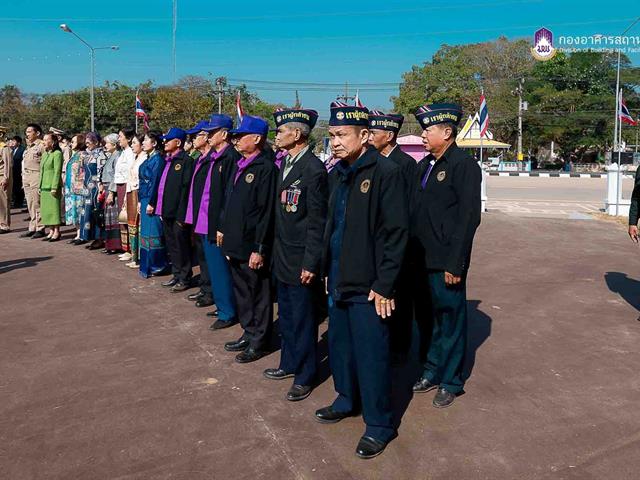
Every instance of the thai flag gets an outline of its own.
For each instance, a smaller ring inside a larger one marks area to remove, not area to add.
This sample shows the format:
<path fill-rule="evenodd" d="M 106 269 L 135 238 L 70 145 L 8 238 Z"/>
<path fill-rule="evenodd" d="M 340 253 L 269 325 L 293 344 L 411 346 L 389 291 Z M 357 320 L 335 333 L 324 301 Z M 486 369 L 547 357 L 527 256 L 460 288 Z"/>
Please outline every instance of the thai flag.
<path fill-rule="evenodd" d="M 480 134 L 481 138 L 485 136 L 488 129 L 489 123 L 489 116 L 487 104 L 484 94 L 482 94 L 480 98 L 479 121 L 480 130 Z"/>
<path fill-rule="evenodd" d="M 136 108 L 135 113 L 137 117 L 146 117 L 147 115 L 143 108 L 142 103 L 138 95 L 136 93 Z"/>
<path fill-rule="evenodd" d="M 359 95 L 359 90 L 356 91 L 355 102 L 355 106 L 356 106 L 360 108 L 364 108 L 364 106 L 360 100 Z"/>
<path fill-rule="evenodd" d="M 237 92 L 236 103 L 238 123 L 239 124 L 240 124 L 243 118 L 244 114 L 244 112 L 241 105 L 241 98 L 240 91 Z"/>
<path fill-rule="evenodd" d="M 622 91 L 620 91 L 619 117 L 621 121 L 628 124 L 632 126 L 637 126 L 638 122 L 632 118 L 632 117 L 622 97 Z"/>

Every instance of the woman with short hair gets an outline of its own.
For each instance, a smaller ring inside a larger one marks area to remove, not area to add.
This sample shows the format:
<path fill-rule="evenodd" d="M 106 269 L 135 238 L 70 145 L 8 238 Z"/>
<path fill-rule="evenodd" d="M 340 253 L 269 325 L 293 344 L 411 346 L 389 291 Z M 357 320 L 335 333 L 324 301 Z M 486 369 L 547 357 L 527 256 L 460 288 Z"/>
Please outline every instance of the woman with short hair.
<path fill-rule="evenodd" d="M 116 185 L 116 196 L 119 210 L 118 219 L 120 226 L 121 243 L 124 253 L 119 256 L 119 260 L 127 262 L 131 260 L 127 220 L 126 198 L 127 182 L 131 166 L 135 160 L 135 156 L 131 148 L 131 142 L 136 133 L 130 129 L 121 129 L 118 134 L 118 139 L 119 145 L 122 151 L 115 168 L 114 177 L 114 182 Z"/>
<path fill-rule="evenodd" d="M 61 176 L 63 157 L 57 138 L 53 133 L 47 133 L 44 137 L 45 152 L 42 157 L 40 167 L 40 182 L 39 186 L 40 194 L 40 212 L 42 224 L 50 228 L 49 235 L 41 240 L 53 242 L 59 241 L 60 237 L 61 211 L 60 213 L 60 197 L 62 185 Z"/>
<path fill-rule="evenodd" d="M 104 215 L 105 245 L 105 253 L 111 255 L 122 251 L 122 247 L 118 217 L 119 210 L 116 195 L 115 170 L 121 154 L 119 147 L 118 134 L 112 133 L 104 137 L 105 151 L 108 156 L 102 171 L 101 181 L 107 193 L 105 201 Z"/>
<path fill-rule="evenodd" d="M 74 226 L 76 229 L 76 234 L 74 238 L 67 243 L 74 244 L 81 242 L 79 225 L 80 219 L 79 211 L 82 206 L 82 189 L 84 173 L 81 160 L 81 154 L 85 149 L 85 136 L 82 134 L 78 134 L 72 137 L 71 142 L 72 155 L 64 168 L 64 200 L 65 220 L 66 226 Z"/>
<path fill-rule="evenodd" d="M 127 190 L 126 194 L 127 200 L 127 219 L 131 260 L 126 266 L 137 269 L 139 266 L 139 236 L 138 232 L 139 220 L 139 204 L 138 199 L 139 177 L 139 168 L 144 163 L 147 158 L 147 154 L 143 149 L 142 144 L 144 140 L 144 135 L 135 135 L 131 142 L 131 147 L 136 159 L 130 167 L 127 183 Z"/>

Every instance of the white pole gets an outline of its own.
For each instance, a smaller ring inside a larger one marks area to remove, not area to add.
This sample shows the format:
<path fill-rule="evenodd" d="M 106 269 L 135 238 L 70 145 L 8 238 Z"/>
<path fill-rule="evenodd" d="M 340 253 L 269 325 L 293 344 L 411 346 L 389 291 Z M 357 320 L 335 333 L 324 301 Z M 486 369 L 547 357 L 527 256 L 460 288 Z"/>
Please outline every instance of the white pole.
<path fill-rule="evenodd" d="M 95 53 L 94 48 L 90 47 L 91 75 L 90 102 L 91 118 L 91 131 L 95 133 L 95 117 L 94 100 L 95 78 Z"/>
<path fill-rule="evenodd" d="M 616 186 L 616 216 L 620 215 L 619 214 L 620 193 L 620 182 L 621 160 L 621 142 L 622 126 L 622 122 L 620 119 L 619 124 L 618 147 L 618 163 Z M 618 94 L 618 100 L 619 98 L 617 109 L 616 118 L 618 118 L 620 113 L 620 109 L 622 97 L 622 93 L 621 88 Z"/>
<path fill-rule="evenodd" d="M 618 146 L 618 136 L 617 138 L 618 130 L 618 119 L 619 97 L 618 97 L 620 86 L 619 87 L 620 79 L 620 72 L 621 52 L 618 48 L 617 70 L 616 79 L 616 103 L 615 110 L 614 133 L 614 138 L 612 150 L 612 156 L 611 160 L 613 163 L 613 155 L 615 151 Z"/>
<path fill-rule="evenodd" d="M 137 106 L 138 90 L 136 90 L 135 95 L 134 107 L 135 125 L 135 133 L 138 134 L 138 123 Z"/>

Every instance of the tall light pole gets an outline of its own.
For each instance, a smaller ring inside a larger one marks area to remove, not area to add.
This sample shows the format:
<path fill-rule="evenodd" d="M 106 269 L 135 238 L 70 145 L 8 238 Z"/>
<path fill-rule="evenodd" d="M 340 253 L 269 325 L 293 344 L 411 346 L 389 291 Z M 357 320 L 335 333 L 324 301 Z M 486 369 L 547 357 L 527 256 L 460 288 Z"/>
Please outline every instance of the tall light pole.
<path fill-rule="evenodd" d="M 89 48 L 90 52 L 90 72 L 91 77 L 90 90 L 90 99 L 91 121 L 91 132 L 95 131 L 95 109 L 94 105 L 95 77 L 95 51 L 103 49 L 118 50 L 119 46 L 94 47 L 87 42 L 74 32 L 71 29 L 67 24 L 61 24 L 60 29 L 73 35 Z"/>

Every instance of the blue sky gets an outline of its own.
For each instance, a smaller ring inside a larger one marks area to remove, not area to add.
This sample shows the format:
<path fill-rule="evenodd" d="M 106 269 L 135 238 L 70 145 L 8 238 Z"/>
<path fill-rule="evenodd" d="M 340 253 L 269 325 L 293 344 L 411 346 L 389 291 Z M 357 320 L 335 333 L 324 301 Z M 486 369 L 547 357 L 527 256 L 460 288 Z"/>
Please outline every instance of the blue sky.
<path fill-rule="evenodd" d="M 443 44 L 475 43 L 494 39 L 501 35 L 511 38 L 531 37 L 537 28 L 545 26 L 553 31 L 556 39 L 561 35 L 620 34 L 639 14 L 631 8 L 610 9 L 596 0 L 568 1 L 534 0 L 468 0 L 453 2 L 383 1 L 379 0 L 306 2 L 272 1 L 213 2 L 190 0 L 178 0 L 177 57 L 177 75 L 227 76 L 234 83 L 246 79 L 251 89 L 267 100 L 293 104 L 297 85 L 304 106 L 318 109 L 323 117 L 329 102 L 344 88 L 332 85 L 325 91 L 314 91 L 308 82 L 376 84 L 361 87 L 360 95 L 366 106 L 390 109 L 389 97 L 396 93 L 403 72 L 428 59 Z M 172 0 L 113 0 L 109 2 L 51 1 L 2 1 L 0 20 L 0 44 L 4 47 L 0 59 L 1 83 L 15 84 L 26 92 L 48 92 L 72 89 L 89 85 L 88 49 L 74 37 L 58 28 L 59 23 L 66 23 L 93 46 L 119 45 L 120 51 L 97 51 L 97 84 L 110 79 L 133 85 L 151 78 L 156 84 L 168 84 L 173 80 L 171 49 Z M 630 54 L 633 64 L 639 64 L 640 54 Z M 255 81 L 289 82 L 293 85 L 261 83 Z M 629 34 L 640 35 L 640 23 Z"/>

